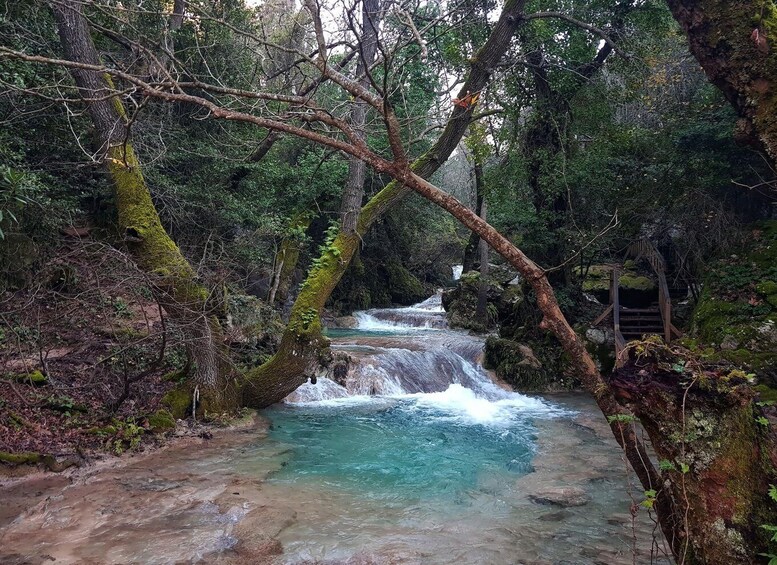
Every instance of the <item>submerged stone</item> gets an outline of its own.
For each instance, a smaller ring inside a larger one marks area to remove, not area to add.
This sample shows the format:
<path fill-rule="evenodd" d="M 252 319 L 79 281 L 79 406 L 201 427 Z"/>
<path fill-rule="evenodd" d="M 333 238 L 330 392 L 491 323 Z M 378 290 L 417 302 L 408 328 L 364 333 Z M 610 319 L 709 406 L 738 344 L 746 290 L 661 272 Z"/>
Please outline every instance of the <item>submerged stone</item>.
<path fill-rule="evenodd" d="M 584 489 L 577 487 L 547 487 L 539 490 L 533 494 L 529 495 L 530 500 L 538 504 L 544 504 L 565 507 L 575 507 L 587 505 L 590 500 Z"/>

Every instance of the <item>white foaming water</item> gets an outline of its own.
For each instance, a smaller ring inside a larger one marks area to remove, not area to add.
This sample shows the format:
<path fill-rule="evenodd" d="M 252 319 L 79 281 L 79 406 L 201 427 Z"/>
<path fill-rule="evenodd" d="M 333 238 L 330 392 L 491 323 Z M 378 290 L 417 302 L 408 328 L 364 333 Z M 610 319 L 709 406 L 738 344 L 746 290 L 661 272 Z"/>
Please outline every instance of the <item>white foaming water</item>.
<path fill-rule="evenodd" d="M 434 393 L 423 393 L 412 395 L 416 400 L 416 406 L 434 408 L 458 420 L 463 420 L 467 422 L 494 425 L 511 425 L 518 413 L 524 414 L 529 411 L 539 416 L 550 416 L 559 415 L 560 411 L 540 400 L 517 394 L 508 394 L 507 398 L 499 400 L 491 400 L 477 396 L 475 392 L 458 384 L 451 384 L 446 391 Z"/>
<path fill-rule="evenodd" d="M 436 320 L 432 319 L 426 321 L 421 325 L 411 324 L 404 322 L 380 319 L 374 315 L 366 312 L 355 312 L 354 317 L 357 321 L 357 328 L 366 331 L 373 331 L 392 332 L 412 330 L 440 330 L 440 325 Z"/>
<path fill-rule="evenodd" d="M 398 331 L 403 332 L 422 330 L 439 330 L 447 327 L 447 322 L 444 315 L 445 311 L 442 305 L 442 290 L 427 299 L 410 307 L 386 309 L 375 309 L 364 311 L 358 311 L 353 314 L 357 321 L 357 328 L 366 331 L 390 332 L 394 333 Z"/>
<path fill-rule="evenodd" d="M 442 304 L 442 291 L 439 291 L 429 298 L 419 303 L 413 305 L 406 309 L 401 310 L 416 310 L 440 313 L 444 313 L 445 311 Z"/>
<path fill-rule="evenodd" d="M 452 268 L 452 272 L 453 280 L 459 280 L 463 272 L 463 265 L 454 265 Z"/>
<path fill-rule="evenodd" d="M 530 413 L 535 417 L 554 417 L 568 413 L 540 399 L 532 398 L 500 388 L 475 360 L 482 350 L 482 338 L 446 330 L 440 292 L 426 300 L 407 308 L 374 310 L 353 313 L 358 322 L 357 330 L 365 332 L 365 337 L 349 335 L 347 346 L 358 356 L 351 365 L 343 387 L 328 378 L 319 378 L 316 386 L 307 382 L 285 400 L 290 403 L 309 405 L 340 407 L 351 404 L 375 404 L 376 409 L 401 403 L 402 409 L 417 410 L 434 419 L 442 418 L 461 423 L 495 426 L 509 426 L 520 416 Z M 369 331 L 390 334 L 373 347 Z M 437 330 L 437 333 L 425 333 L 423 338 L 413 333 L 418 330 Z"/>

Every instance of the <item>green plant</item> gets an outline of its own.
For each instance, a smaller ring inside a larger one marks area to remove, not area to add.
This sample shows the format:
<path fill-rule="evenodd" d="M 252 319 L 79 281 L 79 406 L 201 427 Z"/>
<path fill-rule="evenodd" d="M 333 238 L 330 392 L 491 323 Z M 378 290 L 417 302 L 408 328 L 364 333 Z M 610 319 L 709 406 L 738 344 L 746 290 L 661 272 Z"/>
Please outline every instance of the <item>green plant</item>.
<path fill-rule="evenodd" d="M 657 494 L 656 490 L 651 489 L 644 492 L 645 498 L 641 503 L 642 506 L 648 509 L 652 509 L 655 505 Z"/>
<path fill-rule="evenodd" d="M 663 460 L 659 461 L 659 466 L 660 470 L 665 471 L 673 471 L 677 470 L 676 466 L 671 461 L 667 460 Z"/>
<path fill-rule="evenodd" d="M 7 218 L 13 223 L 18 224 L 19 220 L 13 211 L 28 204 L 32 201 L 27 194 L 28 190 L 28 186 L 26 175 L 22 172 L 14 170 L 5 165 L 0 165 L 0 240 L 5 239 L 5 234 L 2 228 L 3 221 Z"/>
<path fill-rule="evenodd" d="M 145 430 L 134 422 L 130 417 L 125 420 L 114 419 L 114 424 L 116 431 L 114 436 L 107 444 L 115 455 L 121 455 L 124 451 L 136 449 L 140 443 Z"/>
<path fill-rule="evenodd" d="M 608 423 L 612 424 L 612 423 L 616 422 L 625 423 L 629 423 L 633 422 L 636 418 L 632 415 L 626 414 L 618 414 L 616 415 L 612 415 L 607 417 Z"/>
<path fill-rule="evenodd" d="M 119 296 L 113 300 L 113 306 L 115 314 L 119 317 L 124 318 L 130 318 L 132 315 L 132 313 L 127 302 L 123 298 Z"/>

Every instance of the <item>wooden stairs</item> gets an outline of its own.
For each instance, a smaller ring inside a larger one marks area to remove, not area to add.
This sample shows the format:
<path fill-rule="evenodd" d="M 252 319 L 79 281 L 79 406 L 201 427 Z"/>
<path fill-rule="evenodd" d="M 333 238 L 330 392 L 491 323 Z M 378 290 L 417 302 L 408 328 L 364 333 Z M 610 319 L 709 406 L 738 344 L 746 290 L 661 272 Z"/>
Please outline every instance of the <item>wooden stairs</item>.
<path fill-rule="evenodd" d="M 657 304 L 648 308 L 626 308 L 621 306 L 620 311 L 620 331 L 626 341 L 640 339 L 645 335 L 663 335 L 664 331 L 663 321 L 659 305 Z"/>
<path fill-rule="evenodd" d="M 673 338 L 682 337 L 681 333 L 672 323 L 672 306 L 669 288 L 667 283 L 665 261 L 658 251 L 648 240 L 641 240 L 635 246 L 635 256 L 645 256 L 658 278 L 658 302 L 646 308 L 630 308 L 622 306 L 620 302 L 620 265 L 613 266 L 610 284 L 610 304 L 603 314 L 592 325 L 598 325 L 610 316 L 612 317 L 616 355 L 616 366 L 621 367 L 626 360 L 624 353 L 627 341 L 642 339 L 645 335 L 660 335 L 669 344 Z"/>

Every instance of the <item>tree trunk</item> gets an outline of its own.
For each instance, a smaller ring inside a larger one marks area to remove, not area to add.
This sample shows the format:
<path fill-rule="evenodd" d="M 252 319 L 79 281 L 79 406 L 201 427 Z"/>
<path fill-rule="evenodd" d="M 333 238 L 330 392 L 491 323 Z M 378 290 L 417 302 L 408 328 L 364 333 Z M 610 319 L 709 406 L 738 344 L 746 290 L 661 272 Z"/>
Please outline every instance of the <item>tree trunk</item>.
<path fill-rule="evenodd" d="M 777 524 L 777 504 L 766 494 L 776 478 L 777 453 L 773 427 L 777 422 L 777 408 L 766 408 L 768 419 L 755 404 L 755 393 L 742 374 L 738 376 L 713 366 L 706 367 L 677 355 L 663 344 L 647 343 L 643 347 L 638 360 L 634 354 L 625 367 L 617 371 L 610 382 L 618 397 L 634 411 L 649 437 L 662 466 L 663 484 L 676 504 L 674 521 L 683 532 L 677 561 L 686 565 L 701 564 L 752 564 L 766 562 L 758 555 L 766 553 L 771 535 L 760 526 Z"/>
<path fill-rule="evenodd" d="M 475 316 L 484 329 L 489 328 L 489 322 L 487 296 L 489 286 L 488 282 L 489 268 L 489 248 L 486 241 L 479 239 L 480 282 L 478 290 L 478 297 Z M 480 187 L 479 192 L 484 193 L 482 165 L 476 162 L 475 169 L 476 185 Z M 487 221 L 487 203 L 483 197 L 478 216 L 485 222 Z"/>
<path fill-rule="evenodd" d="M 467 272 L 473 270 L 478 259 L 478 255 L 480 248 L 480 238 L 475 232 L 471 232 L 466 246 L 465 247 L 462 268 L 462 272 Z M 477 164 L 475 167 L 475 188 L 476 194 L 475 211 L 478 215 L 482 215 L 482 208 L 484 204 L 484 199 L 482 181 L 482 167 L 479 172 Z"/>
<path fill-rule="evenodd" d="M 370 88 L 370 68 L 375 60 L 378 43 L 378 28 L 380 16 L 380 0 L 362 0 L 362 32 L 359 44 L 359 56 L 356 68 L 356 80 L 365 88 Z M 354 156 L 349 156 L 348 162 L 349 172 L 342 198 L 341 211 L 341 229 L 346 233 L 353 233 L 356 229 L 359 214 L 362 204 L 366 174 L 366 162 Z M 350 120 L 352 128 L 360 139 L 366 139 L 365 127 L 367 112 L 367 102 L 357 98 L 352 106 Z"/>
<path fill-rule="evenodd" d="M 270 306 L 273 304 L 276 298 L 283 304 L 288 298 L 295 271 L 299 261 L 299 257 L 302 250 L 301 235 L 300 231 L 307 229 L 310 223 L 309 217 L 303 214 L 298 216 L 292 220 L 290 226 L 292 233 L 284 238 L 281 244 L 279 251 L 276 257 L 275 280 L 269 299 Z"/>
<path fill-rule="evenodd" d="M 278 402 L 301 385 L 318 369 L 320 362 L 328 357 L 328 341 L 323 337 L 320 315 L 330 295 L 340 280 L 357 250 L 362 239 L 376 220 L 405 197 L 411 190 L 401 182 L 394 180 L 362 206 L 354 233 L 340 232 L 336 239 L 329 245 L 310 272 L 291 311 L 289 323 L 284 333 L 279 351 L 266 363 L 249 371 L 243 383 L 244 402 L 247 406 L 259 408 Z M 459 93 L 459 98 L 465 97 L 468 92 L 480 92 L 486 85 L 494 68 L 507 50 L 514 33 L 520 24 L 525 0 L 508 0 L 487 41 L 475 55 L 469 76 Z M 427 178 L 445 162 L 455 149 L 469 126 L 473 108 L 455 106 L 443 132 L 432 148 L 412 165 L 411 170 L 420 177 Z"/>
<path fill-rule="evenodd" d="M 154 291 L 173 322 L 181 328 L 193 366 L 192 387 L 199 387 L 203 407 L 212 412 L 222 412 L 236 407 L 237 396 L 233 386 L 229 386 L 230 363 L 222 350 L 220 324 L 208 305 L 209 292 L 197 282 L 194 270 L 163 228 L 142 174 L 141 166 L 133 150 L 124 107 L 118 97 L 106 98 L 114 90 L 109 78 L 97 72 L 73 68 L 71 73 L 88 110 L 97 134 L 99 149 L 114 187 L 119 226 L 133 259 L 155 284 Z M 65 56 L 69 60 L 99 66 L 100 60 L 78 2 L 67 0 L 51 4 Z"/>
<path fill-rule="evenodd" d="M 711 82 L 721 90 L 740 116 L 736 134 L 740 141 L 758 146 L 766 151 L 773 162 L 777 162 L 777 8 L 771 0 L 666 0 L 673 14 L 688 36 L 691 51 L 702 66 Z"/>

